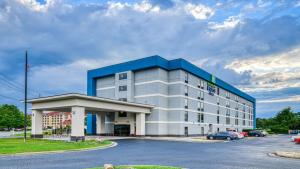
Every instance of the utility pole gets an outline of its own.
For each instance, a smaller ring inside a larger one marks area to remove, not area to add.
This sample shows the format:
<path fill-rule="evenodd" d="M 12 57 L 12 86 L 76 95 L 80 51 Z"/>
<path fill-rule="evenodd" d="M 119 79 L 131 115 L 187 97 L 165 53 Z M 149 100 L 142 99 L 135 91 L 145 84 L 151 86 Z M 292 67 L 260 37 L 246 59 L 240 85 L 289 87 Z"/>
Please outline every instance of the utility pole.
<path fill-rule="evenodd" d="M 24 142 L 26 142 L 26 138 L 27 122 L 27 83 L 28 67 L 28 56 L 27 51 L 26 49 L 25 56 L 25 92 L 24 107 L 24 115 L 25 113 L 24 122 Z"/>

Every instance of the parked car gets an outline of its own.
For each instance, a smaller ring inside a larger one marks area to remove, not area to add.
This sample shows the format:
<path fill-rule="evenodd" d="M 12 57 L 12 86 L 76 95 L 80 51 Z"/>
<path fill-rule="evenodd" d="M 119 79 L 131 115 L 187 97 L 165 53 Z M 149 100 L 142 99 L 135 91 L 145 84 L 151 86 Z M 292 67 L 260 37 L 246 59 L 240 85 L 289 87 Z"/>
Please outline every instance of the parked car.
<path fill-rule="evenodd" d="M 294 142 L 297 144 L 300 144 L 300 138 L 296 138 Z"/>
<path fill-rule="evenodd" d="M 244 137 L 244 135 L 243 135 L 238 132 L 234 131 L 227 131 L 230 133 L 234 135 L 239 139 L 245 138 Z"/>
<path fill-rule="evenodd" d="M 269 135 L 267 134 L 269 133 L 265 130 L 261 130 L 262 134 L 265 136 Z"/>
<path fill-rule="evenodd" d="M 207 139 L 213 140 L 217 139 L 218 140 L 233 140 L 238 139 L 237 135 L 234 134 L 230 132 L 220 132 L 216 133 L 207 135 Z"/>
<path fill-rule="evenodd" d="M 249 136 L 256 137 L 262 137 L 266 136 L 263 132 L 256 130 L 252 130 L 254 131 L 249 131 L 248 134 Z"/>
<path fill-rule="evenodd" d="M 293 141 L 293 142 L 298 138 L 300 138 L 300 133 L 299 133 L 296 135 L 291 137 L 291 141 Z"/>
<path fill-rule="evenodd" d="M 248 137 L 248 132 L 241 132 L 241 133 L 244 137 Z"/>

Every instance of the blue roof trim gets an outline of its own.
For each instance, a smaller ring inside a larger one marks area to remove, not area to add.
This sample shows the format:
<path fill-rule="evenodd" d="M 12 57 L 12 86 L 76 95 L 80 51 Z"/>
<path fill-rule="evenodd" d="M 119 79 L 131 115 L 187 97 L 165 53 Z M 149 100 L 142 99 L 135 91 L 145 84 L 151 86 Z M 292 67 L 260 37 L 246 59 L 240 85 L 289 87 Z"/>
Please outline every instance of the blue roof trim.
<path fill-rule="evenodd" d="M 157 55 L 152 56 L 132 61 L 122 63 L 104 67 L 88 71 L 88 83 L 87 90 L 89 95 L 95 96 L 95 88 L 96 82 L 95 84 L 95 79 L 106 76 L 112 75 L 116 73 L 130 70 L 135 71 L 155 67 L 159 67 L 167 70 L 171 70 L 182 69 L 187 71 L 199 77 L 208 81 L 211 81 L 211 74 L 198 67 L 183 59 L 177 59 L 169 61 Z M 216 77 L 216 85 L 250 101 L 255 103 L 255 98 L 252 97 L 220 79 Z"/>

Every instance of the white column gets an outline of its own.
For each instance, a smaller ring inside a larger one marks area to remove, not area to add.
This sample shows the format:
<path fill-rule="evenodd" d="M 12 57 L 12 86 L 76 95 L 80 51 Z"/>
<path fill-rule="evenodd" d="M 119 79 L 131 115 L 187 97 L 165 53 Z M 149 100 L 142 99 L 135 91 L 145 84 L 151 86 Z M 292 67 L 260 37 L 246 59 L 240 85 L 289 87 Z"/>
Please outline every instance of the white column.
<path fill-rule="evenodd" d="M 85 108 L 83 107 L 72 107 L 72 114 L 71 137 L 71 141 L 85 140 L 84 139 L 84 124 L 85 112 Z"/>
<path fill-rule="evenodd" d="M 36 138 L 42 138 L 43 136 L 43 129 L 42 131 L 43 123 L 43 112 L 39 110 L 32 110 L 32 126 L 31 137 Z"/>
<path fill-rule="evenodd" d="M 143 113 L 137 113 L 136 116 L 136 135 L 139 136 L 144 136 L 145 134 L 145 114 Z"/>
<path fill-rule="evenodd" d="M 96 129 L 97 135 L 105 134 L 105 113 L 97 113 L 96 116 L 96 124 L 97 128 Z"/>

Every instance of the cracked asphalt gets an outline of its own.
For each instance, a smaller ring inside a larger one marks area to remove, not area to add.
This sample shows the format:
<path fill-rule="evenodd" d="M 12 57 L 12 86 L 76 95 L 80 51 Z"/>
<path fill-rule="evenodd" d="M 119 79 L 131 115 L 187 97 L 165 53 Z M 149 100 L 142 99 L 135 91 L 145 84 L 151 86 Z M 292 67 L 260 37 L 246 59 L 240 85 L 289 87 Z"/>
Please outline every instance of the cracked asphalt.
<path fill-rule="evenodd" d="M 289 136 L 281 135 L 279 136 L 271 136 L 264 138 L 254 138 L 235 141 L 216 143 L 196 143 L 186 142 L 166 141 L 131 139 L 118 141 L 118 146 L 108 149 L 77 152 L 70 152 L 55 154 L 26 155 L 8 156 L 0 156 L 0 169 L 78 169 L 101 166 L 106 163 L 111 163 L 115 165 L 138 164 L 144 164 L 169 165 L 192 169 L 279 169 L 300 169 L 300 160 L 268 156 L 267 154 L 277 150 L 292 151 L 300 151 L 300 145 L 296 145 L 289 140 Z"/>

